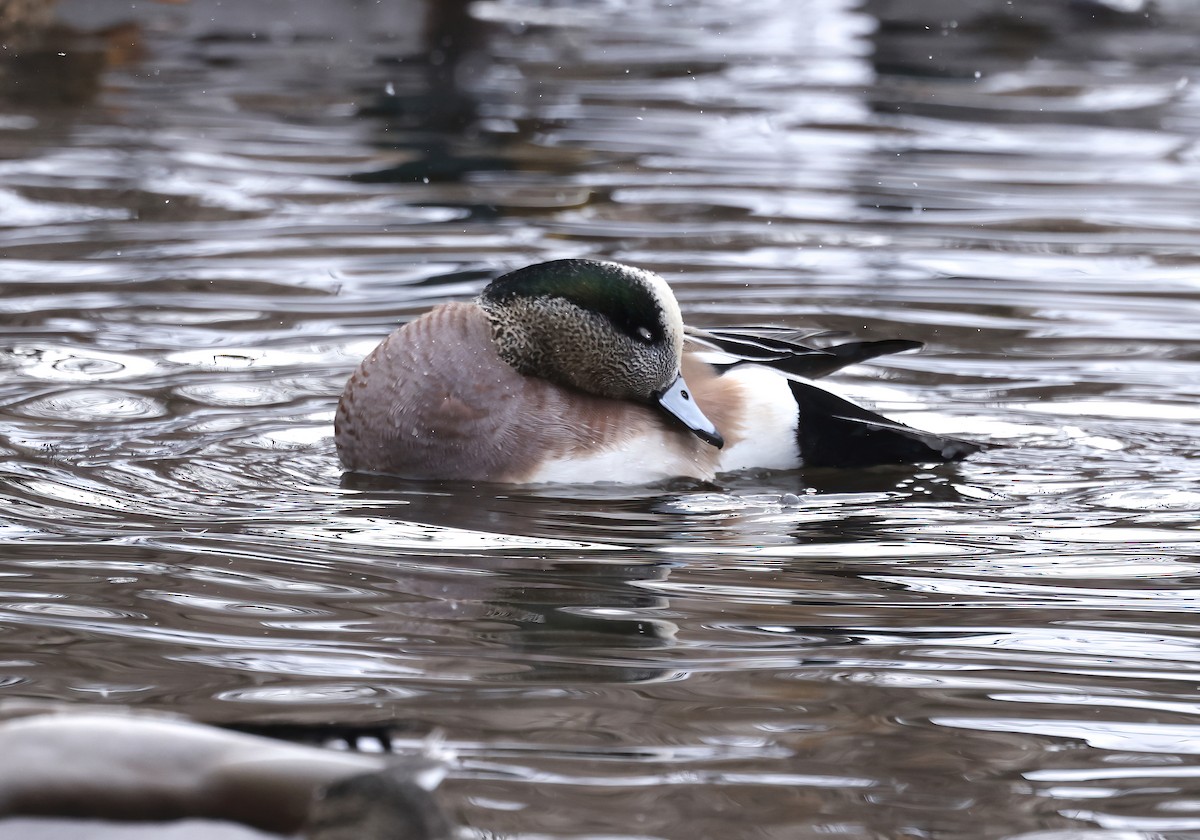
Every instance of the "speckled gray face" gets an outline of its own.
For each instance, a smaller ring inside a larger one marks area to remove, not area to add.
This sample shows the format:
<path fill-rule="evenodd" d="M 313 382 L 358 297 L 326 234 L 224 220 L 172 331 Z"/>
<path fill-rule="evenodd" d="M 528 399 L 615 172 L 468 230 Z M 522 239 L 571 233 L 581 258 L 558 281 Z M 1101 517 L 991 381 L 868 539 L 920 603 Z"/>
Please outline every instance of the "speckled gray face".
<path fill-rule="evenodd" d="M 531 266 L 500 277 L 486 288 L 478 301 L 491 320 L 498 354 L 520 372 L 601 396 L 656 405 L 707 443 L 721 448 L 723 437 L 696 404 L 680 374 L 684 327 L 678 305 L 665 281 L 653 273 L 618 264 L 583 260 L 560 260 Z"/>
<path fill-rule="evenodd" d="M 523 268 L 495 280 L 479 299 L 492 322 L 500 355 L 519 371 L 602 396 L 652 402 L 678 377 L 683 325 L 678 308 L 664 282 L 654 274 L 615 264 L 580 260 L 562 260 Z"/>

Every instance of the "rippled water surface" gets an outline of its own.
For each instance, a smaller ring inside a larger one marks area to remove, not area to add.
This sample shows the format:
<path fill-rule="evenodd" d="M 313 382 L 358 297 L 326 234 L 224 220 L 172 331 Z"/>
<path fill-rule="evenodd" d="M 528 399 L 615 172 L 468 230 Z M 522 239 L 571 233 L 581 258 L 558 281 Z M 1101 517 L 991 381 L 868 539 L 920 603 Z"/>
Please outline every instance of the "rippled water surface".
<path fill-rule="evenodd" d="M 951 21 L 943 4 L 916 2 L 534 2 L 349 4 L 328 2 L 157 5 L 71 1 L 58 12 L 75 29 L 5 65 L 0 131 L 0 695 L 171 709 L 212 722 L 392 725 L 401 744 L 439 728 L 462 757 L 445 788 L 448 805 L 481 838 L 992 838 L 1113 840 L 1200 837 L 1200 445 L 1200 91 L 1197 11 L 1165 2 L 1149 17 L 1129 3 L 965 3 Z M 662 272 L 675 287 L 688 320 L 702 325 L 768 322 L 924 340 L 926 350 L 841 373 L 830 386 L 915 426 L 1004 444 L 957 466 L 743 475 L 652 488 L 435 485 L 342 478 L 330 438 L 334 402 L 351 368 L 391 327 L 439 302 L 470 297 L 500 270 L 571 255 L 615 259 Z"/>

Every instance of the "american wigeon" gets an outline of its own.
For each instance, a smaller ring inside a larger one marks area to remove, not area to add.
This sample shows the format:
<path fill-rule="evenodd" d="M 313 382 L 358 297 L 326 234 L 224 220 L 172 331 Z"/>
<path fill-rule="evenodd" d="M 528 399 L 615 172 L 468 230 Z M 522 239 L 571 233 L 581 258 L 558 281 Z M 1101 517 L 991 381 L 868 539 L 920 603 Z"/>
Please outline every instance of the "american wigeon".
<path fill-rule="evenodd" d="M 474 302 L 443 304 L 396 330 L 366 357 L 345 386 L 335 417 L 335 442 L 346 470 L 423 479 L 456 479 L 522 483 L 651 482 L 674 477 L 710 479 L 716 474 L 751 468 L 790 469 L 806 465 L 841 466 L 956 460 L 981 449 L 978 445 L 925 433 L 893 422 L 801 380 L 821 377 L 850 363 L 922 345 L 907 341 L 854 342 L 818 350 L 804 345 L 796 331 L 778 328 L 702 330 L 685 327 L 676 299 L 666 282 L 655 273 L 615 263 L 570 258 L 533 265 L 496 278 Z M 704 353 L 720 353 L 714 364 Z"/>

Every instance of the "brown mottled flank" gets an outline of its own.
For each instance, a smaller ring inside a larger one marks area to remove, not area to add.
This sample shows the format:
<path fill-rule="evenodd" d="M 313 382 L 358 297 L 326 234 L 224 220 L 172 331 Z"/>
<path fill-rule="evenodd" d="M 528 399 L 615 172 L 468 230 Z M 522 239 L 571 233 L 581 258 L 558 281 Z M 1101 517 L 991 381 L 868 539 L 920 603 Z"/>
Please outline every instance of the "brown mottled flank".
<path fill-rule="evenodd" d="M 527 480 L 546 459 L 566 459 L 619 448 L 646 430 L 667 430 L 670 444 L 696 465 L 696 475 L 712 475 L 720 453 L 654 407 L 599 397 L 518 373 L 496 354 L 490 322 L 478 304 L 449 302 L 392 332 L 360 365 L 345 387 L 335 418 L 335 440 L 342 463 L 348 470 L 426 479 L 450 479 L 516 482 Z M 685 357 L 683 373 L 698 404 L 732 444 L 739 440 L 739 426 L 727 405 L 739 405 L 736 384 L 721 381 L 708 365 Z"/>

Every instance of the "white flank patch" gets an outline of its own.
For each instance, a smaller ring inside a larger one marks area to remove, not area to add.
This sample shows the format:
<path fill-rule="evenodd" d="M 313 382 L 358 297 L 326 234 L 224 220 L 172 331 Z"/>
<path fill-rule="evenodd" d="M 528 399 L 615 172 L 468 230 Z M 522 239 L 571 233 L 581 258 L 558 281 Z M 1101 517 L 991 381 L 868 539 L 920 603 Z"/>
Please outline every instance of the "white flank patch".
<path fill-rule="evenodd" d="M 718 471 L 729 472 L 751 468 L 784 469 L 796 469 L 802 464 L 797 440 L 798 420 L 798 408 L 785 377 L 767 368 L 759 366 L 741 366 L 725 374 L 723 379 L 731 379 L 740 386 L 744 394 L 742 414 L 744 418 L 743 439 L 722 451 Z"/>

